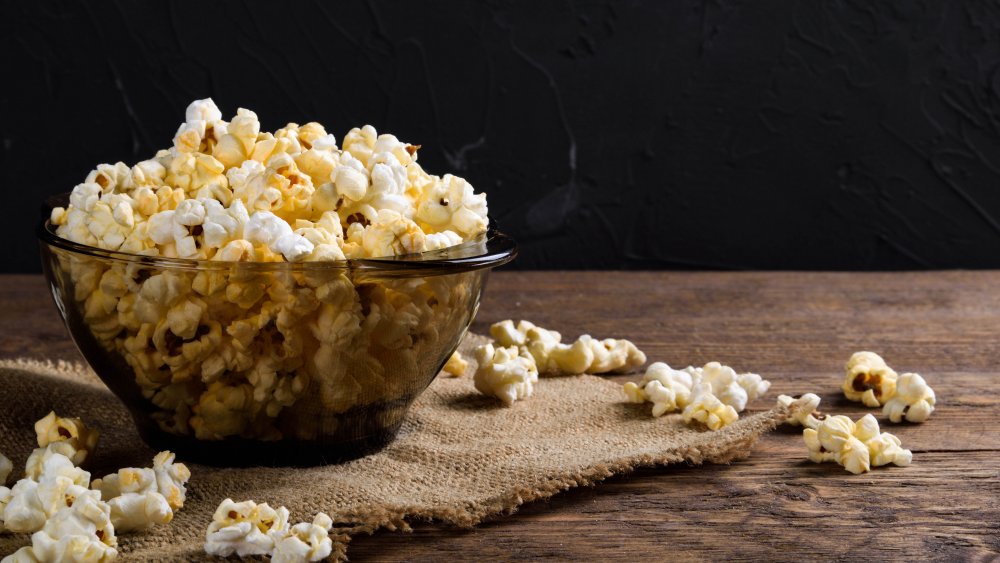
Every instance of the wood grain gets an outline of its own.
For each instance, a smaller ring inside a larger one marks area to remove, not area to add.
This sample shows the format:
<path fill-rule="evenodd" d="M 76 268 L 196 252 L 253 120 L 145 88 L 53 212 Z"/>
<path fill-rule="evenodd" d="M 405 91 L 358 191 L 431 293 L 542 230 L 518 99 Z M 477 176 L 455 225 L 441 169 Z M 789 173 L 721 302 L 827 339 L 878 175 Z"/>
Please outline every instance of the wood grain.
<path fill-rule="evenodd" d="M 458 530 L 430 523 L 416 525 L 412 535 L 384 532 L 354 540 L 349 553 L 352 561 L 551 558 L 562 560 L 730 560 L 877 559 L 1000 560 L 1000 434 L 994 426 L 1000 418 L 1000 369 L 1000 272 L 856 273 L 796 273 L 500 272 L 493 275 L 473 330 L 485 331 L 489 323 L 506 318 L 525 318 L 571 337 L 584 333 L 633 339 L 651 358 L 679 366 L 719 359 L 739 369 L 757 371 L 774 382 L 770 395 L 813 391 L 823 396 L 823 410 L 859 417 L 870 410 L 843 400 L 838 392 L 842 366 L 852 352 L 867 348 L 881 353 L 896 370 L 923 373 L 938 393 L 940 404 L 928 424 L 887 425 L 915 455 L 909 468 L 882 468 L 854 477 L 834 465 L 808 463 L 799 431 L 783 428 L 762 439 L 749 458 L 726 466 L 660 468 L 614 479 L 592 489 L 574 490 L 472 530 Z M 0 355 L 78 359 L 40 276 L 0 277 Z"/>

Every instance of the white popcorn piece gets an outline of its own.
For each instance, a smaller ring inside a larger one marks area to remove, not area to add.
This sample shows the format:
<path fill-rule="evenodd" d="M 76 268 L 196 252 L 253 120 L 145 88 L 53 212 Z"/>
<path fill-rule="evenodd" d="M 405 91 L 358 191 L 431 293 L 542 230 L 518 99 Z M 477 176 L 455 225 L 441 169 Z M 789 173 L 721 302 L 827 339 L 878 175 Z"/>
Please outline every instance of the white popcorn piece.
<path fill-rule="evenodd" d="M 681 409 L 687 406 L 690 400 L 693 383 L 692 377 L 689 372 L 675 370 L 665 363 L 661 362 L 655 362 L 648 367 L 639 385 L 630 382 L 625 384 L 624 390 L 628 398 L 633 402 L 639 403 L 647 401 L 653 402 L 652 414 L 656 417 Z"/>
<path fill-rule="evenodd" d="M 197 121 L 212 122 L 222 120 L 222 113 L 211 98 L 206 98 L 199 100 L 195 100 L 189 104 L 185 111 L 185 122 Z"/>
<path fill-rule="evenodd" d="M 475 194 L 472 186 L 462 178 L 446 174 L 440 181 L 425 189 L 418 203 L 415 218 L 428 225 L 434 232 L 449 230 L 465 235 L 484 231 L 488 224 L 488 211 L 485 193 Z"/>
<path fill-rule="evenodd" d="M 164 496 L 154 491 L 147 491 L 142 493 L 125 493 L 119 496 L 106 500 L 111 509 L 110 517 L 115 529 L 120 532 L 126 532 L 147 529 L 155 525 L 161 525 L 169 523 L 175 514 Z"/>
<path fill-rule="evenodd" d="M 0 486 L 3 486 L 7 481 L 12 471 L 13 467 L 12 461 L 0 452 Z"/>
<path fill-rule="evenodd" d="M 299 260 L 313 251 L 313 245 L 306 238 L 293 232 L 289 224 L 269 211 L 257 211 L 251 215 L 244 229 L 246 240 L 254 244 L 262 244 L 268 247 L 271 251 L 282 255 L 290 262 Z"/>
<path fill-rule="evenodd" d="M 425 251 L 425 242 L 426 236 L 417 224 L 398 212 L 390 209 L 380 209 L 373 221 L 364 231 L 361 245 L 368 257 L 380 257 L 418 253 Z"/>
<path fill-rule="evenodd" d="M 458 377 L 462 376 L 468 368 L 469 364 L 464 358 L 460 352 L 455 351 L 449 358 L 443 367 L 443 371 L 451 376 Z"/>
<path fill-rule="evenodd" d="M 63 418 L 58 416 L 53 410 L 34 424 L 38 446 L 45 449 L 49 444 L 57 442 L 66 442 L 76 451 L 73 455 L 69 456 L 74 465 L 79 465 L 83 463 L 89 453 L 95 448 L 100 435 L 98 430 L 89 428 L 78 418 Z"/>
<path fill-rule="evenodd" d="M 205 552 L 211 555 L 226 557 L 235 554 L 241 557 L 252 555 L 271 555 L 275 547 L 275 537 L 282 537 L 289 531 L 288 520 L 288 510 L 284 507 L 274 509 L 265 503 L 259 504 L 252 501 L 235 502 L 227 497 L 218 507 L 206 532 Z"/>
<path fill-rule="evenodd" d="M 316 515 L 311 523 L 306 522 L 295 524 L 287 533 L 274 535 L 275 546 L 271 558 L 272 563 L 300 563 L 321 561 L 329 557 L 332 552 L 332 541 L 329 537 L 329 532 L 333 525 L 332 519 L 326 514 L 321 512 Z"/>
<path fill-rule="evenodd" d="M 730 405 L 724 403 L 712 393 L 712 387 L 706 383 L 696 383 L 692 389 L 690 401 L 682 412 L 682 419 L 687 423 L 694 421 L 700 422 L 711 430 L 715 431 L 735 422 L 738 418 L 737 411 Z"/>
<path fill-rule="evenodd" d="M 529 354 L 520 354 L 516 347 L 495 347 L 490 343 L 475 348 L 475 354 L 478 365 L 474 378 L 475 388 L 485 395 L 498 398 L 507 406 L 512 405 L 515 401 L 529 397 L 533 392 L 533 385 L 538 381 L 538 371 L 534 361 Z"/>
<path fill-rule="evenodd" d="M 868 407 L 878 407 L 890 400 L 895 393 L 897 376 L 896 372 L 891 369 L 879 355 L 872 352 L 862 351 L 852 355 L 845 367 L 845 380 L 842 386 L 843 392 L 849 400 L 862 402 Z"/>
<path fill-rule="evenodd" d="M 41 480 L 44 475 L 57 475 L 70 478 L 76 483 L 86 486 L 90 479 L 90 473 L 74 465 L 73 458 L 77 456 L 78 452 L 69 441 L 59 441 L 48 444 L 45 448 L 36 448 L 28 457 L 25 468 L 25 477 L 34 480 Z"/>
<path fill-rule="evenodd" d="M 895 394 L 885 402 L 882 413 L 895 423 L 901 422 L 905 418 L 908 422 L 921 423 L 926 421 L 935 408 L 936 398 L 935 393 L 922 377 L 915 373 L 904 373 L 897 379 Z"/>
<path fill-rule="evenodd" d="M 832 416 L 822 420 L 816 428 L 806 428 L 803 432 L 803 437 L 809 451 L 809 459 L 815 462 L 835 461 L 854 475 L 869 471 L 871 467 L 892 463 L 901 466 L 909 465 L 912 460 L 912 452 L 902 449 L 900 440 L 892 434 L 880 432 L 878 421 L 869 413 L 855 423 L 845 416 Z"/>
<path fill-rule="evenodd" d="M 34 552 L 31 546 L 25 546 L 0 560 L 0 563 L 41 563 L 39 559 L 34 554 Z"/>
<path fill-rule="evenodd" d="M 88 491 L 76 498 L 72 505 L 63 508 L 47 520 L 41 530 L 33 534 L 31 550 L 34 557 L 40 561 L 65 561 L 102 563 L 115 560 L 118 554 L 115 530 L 110 520 L 110 509 L 107 504 L 101 501 L 99 493 L 95 491 Z"/>
<path fill-rule="evenodd" d="M 817 409 L 821 401 L 820 397 L 812 393 L 807 393 L 797 398 L 785 395 L 779 395 L 776 403 L 780 406 L 784 406 L 790 408 L 793 412 L 792 416 L 786 419 L 785 423 L 794 426 L 801 426 L 816 429 L 822 420 L 826 418 L 826 415 L 819 413 Z"/>

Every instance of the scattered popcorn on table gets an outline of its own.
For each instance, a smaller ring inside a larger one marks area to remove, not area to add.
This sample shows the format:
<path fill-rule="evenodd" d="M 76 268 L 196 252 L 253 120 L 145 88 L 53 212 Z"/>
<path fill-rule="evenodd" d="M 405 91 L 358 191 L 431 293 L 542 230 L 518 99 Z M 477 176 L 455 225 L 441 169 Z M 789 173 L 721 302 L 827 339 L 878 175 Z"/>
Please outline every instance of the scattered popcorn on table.
<path fill-rule="evenodd" d="M 418 382 L 387 384 L 386 365 L 399 372 L 420 372 L 419 361 L 438 345 L 440 327 L 468 324 L 468 304 L 479 294 L 471 273 L 458 282 L 429 278 L 357 281 L 348 268 L 254 270 L 243 262 L 324 262 L 422 252 L 480 240 L 489 223 L 486 196 L 458 177 L 429 175 L 417 162 L 418 147 L 367 126 L 348 131 L 341 148 L 319 123 L 289 124 L 271 133 L 262 131 L 256 113 L 241 107 L 228 123 L 210 98 L 191 103 L 170 147 L 133 166 L 101 164 L 71 191 L 69 207 L 53 209 L 50 219 L 57 235 L 77 243 L 152 257 L 195 259 L 218 264 L 213 270 L 187 271 L 108 262 L 55 252 L 66 277 L 61 284 L 83 310 L 83 320 L 101 346 L 120 357 L 133 369 L 138 389 L 155 410 L 153 417 L 163 432 L 205 440 L 311 438 L 323 431 L 313 413 L 321 410 L 332 416 L 378 402 L 389 403 L 415 394 Z"/>
<path fill-rule="evenodd" d="M 868 407 L 879 407 L 891 398 L 895 394 L 897 375 L 885 362 L 879 355 L 872 352 L 862 351 L 852 355 L 845 367 L 845 380 L 842 387 L 844 394 L 849 400 L 862 402 Z"/>
<path fill-rule="evenodd" d="M 534 359 L 526 353 L 521 354 L 516 346 L 504 347 L 494 347 L 491 343 L 476 347 L 475 354 L 478 365 L 474 378 L 475 388 L 485 395 L 498 398 L 508 407 L 516 401 L 531 396 L 534 383 L 538 382 L 538 372 Z"/>
<path fill-rule="evenodd" d="M 95 429 L 90 429 L 78 418 L 61 418 L 53 411 L 35 423 L 38 447 L 44 448 L 53 443 L 60 442 L 67 442 L 75 452 L 70 458 L 76 466 L 84 462 L 89 452 L 95 448 L 100 435 L 99 431 Z"/>
<path fill-rule="evenodd" d="M 444 372 L 454 377 L 459 377 L 463 375 L 470 364 L 463 357 L 460 352 L 455 351 L 449 358 L 443 368 Z"/>
<path fill-rule="evenodd" d="M 814 429 L 818 427 L 819 423 L 826 418 L 825 414 L 820 413 L 817 409 L 821 401 L 820 397 L 812 393 L 807 393 L 797 398 L 785 395 L 779 395 L 777 402 L 779 405 L 791 408 L 794 412 L 792 416 L 786 419 L 785 423 L 794 426 L 801 426 Z"/>
<path fill-rule="evenodd" d="M 926 421 L 934 410 L 936 401 L 936 395 L 921 376 L 915 373 L 903 373 L 897 380 L 895 393 L 884 405 L 883 414 L 895 423 L 901 422 L 904 417 L 908 422 L 921 423 Z"/>
<path fill-rule="evenodd" d="M 620 339 L 595 340 L 588 335 L 583 335 L 571 344 L 564 344 L 560 333 L 542 328 L 523 320 L 518 322 L 516 326 L 512 320 L 506 320 L 491 325 L 490 332 L 500 346 L 516 346 L 527 351 L 534 359 L 540 374 L 583 374 L 622 373 L 631 371 L 645 364 L 646 356 L 631 341 Z"/>
<path fill-rule="evenodd" d="M 884 465 L 891 463 L 900 466 L 908 466 L 912 459 L 912 453 L 908 450 L 902 449 L 900 440 L 892 434 L 880 432 L 877 420 L 869 413 L 856 423 L 845 416 L 830 416 L 820 422 L 816 429 L 806 428 L 803 432 L 803 437 L 809 452 L 809 459 L 815 462 L 834 461 L 852 473 L 857 474 L 869 471 L 870 467 Z"/>
<path fill-rule="evenodd" d="M 745 410 L 748 402 L 760 397 L 769 389 L 770 383 L 754 373 L 737 374 L 732 368 L 713 361 L 700 368 L 688 367 L 683 370 L 676 370 L 662 362 L 655 362 L 649 366 L 640 383 L 629 382 L 624 384 L 623 391 L 630 402 L 636 403 L 653 402 L 652 414 L 655 418 L 681 409 L 684 422 L 696 420 L 703 423 L 713 431 L 738 420 L 738 412 Z"/>

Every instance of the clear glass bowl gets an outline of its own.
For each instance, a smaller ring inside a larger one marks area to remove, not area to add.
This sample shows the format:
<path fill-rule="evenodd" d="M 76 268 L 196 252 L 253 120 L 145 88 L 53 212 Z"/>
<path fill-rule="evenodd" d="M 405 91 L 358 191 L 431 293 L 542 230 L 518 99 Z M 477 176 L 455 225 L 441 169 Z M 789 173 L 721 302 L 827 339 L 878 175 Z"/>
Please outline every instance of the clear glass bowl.
<path fill-rule="evenodd" d="M 186 459 L 224 465 L 264 464 L 291 465 L 341 461 L 372 453 L 393 440 L 413 400 L 427 387 L 456 348 L 475 315 L 489 270 L 515 258 L 516 242 L 494 229 L 477 240 L 442 250 L 388 258 L 302 263 L 215 262 L 142 256 L 100 249 L 63 240 L 45 220 L 38 228 L 43 269 L 56 304 L 72 338 L 92 368 L 128 408 L 144 440 L 156 449 L 171 449 Z"/>

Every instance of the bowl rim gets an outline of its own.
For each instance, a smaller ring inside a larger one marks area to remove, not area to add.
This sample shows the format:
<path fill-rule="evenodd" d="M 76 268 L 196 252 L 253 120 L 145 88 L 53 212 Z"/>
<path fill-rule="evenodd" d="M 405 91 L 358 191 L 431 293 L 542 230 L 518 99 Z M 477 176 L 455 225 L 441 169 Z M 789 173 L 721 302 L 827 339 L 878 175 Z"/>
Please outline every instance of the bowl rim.
<path fill-rule="evenodd" d="M 187 270 L 214 270 L 285 271 L 292 272 L 326 270 L 375 270 L 385 273 L 417 272 L 427 274 L 434 270 L 440 270 L 444 273 L 458 273 L 501 266 L 513 260 L 518 255 L 518 246 L 514 239 L 498 230 L 493 220 L 486 231 L 470 241 L 442 249 L 417 253 L 375 258 L 353 258 L 334 261 L 292 262 L 239 262 L 165 257 L 145 255 L 101 248 L 74 242 L 58 236 L 45 212 L 35 231 L 40 243 L 76 254 L 148 267 Z"/>

